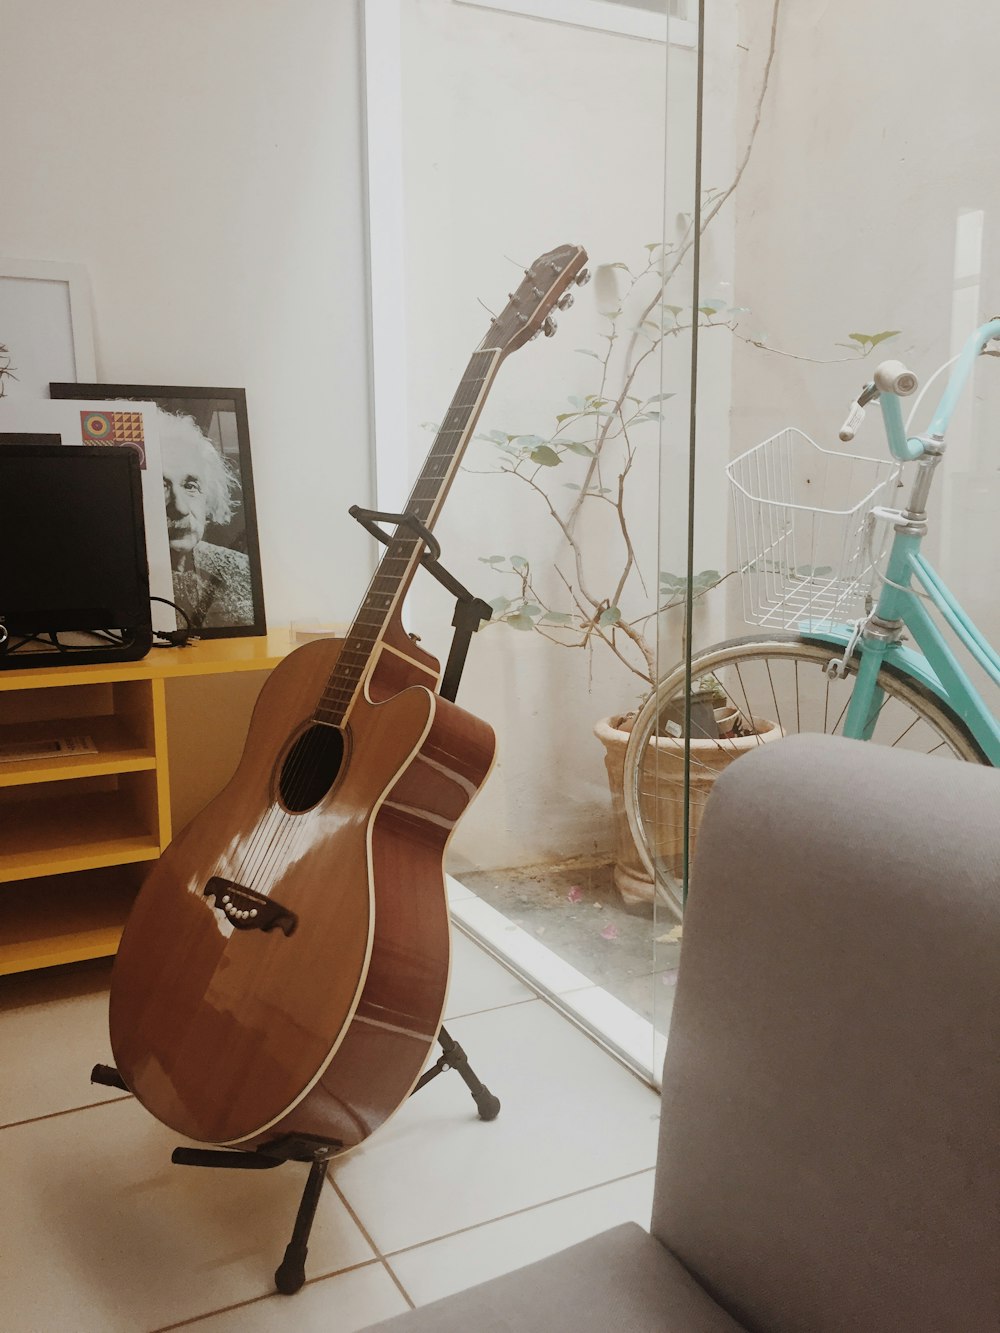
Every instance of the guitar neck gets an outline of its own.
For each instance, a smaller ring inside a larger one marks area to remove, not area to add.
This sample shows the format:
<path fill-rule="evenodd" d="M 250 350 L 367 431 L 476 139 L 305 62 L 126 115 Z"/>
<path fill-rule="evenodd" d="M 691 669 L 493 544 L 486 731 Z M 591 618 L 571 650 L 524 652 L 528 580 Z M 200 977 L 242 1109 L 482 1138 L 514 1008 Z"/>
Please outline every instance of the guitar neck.
<path fill-rule="evenodd" d="M 423 541 L 406 527 L 397 527 L 369 586 L 314 715 L 316 721 L 336 726 L 344 724 L 391 618 L 404 597 L 423 552 Z M 433 528 L 503 356 L 500 348 L 477 349 L 470 360 L 405 507 L 405 512 L 419 519 L 428 530 Z"/>

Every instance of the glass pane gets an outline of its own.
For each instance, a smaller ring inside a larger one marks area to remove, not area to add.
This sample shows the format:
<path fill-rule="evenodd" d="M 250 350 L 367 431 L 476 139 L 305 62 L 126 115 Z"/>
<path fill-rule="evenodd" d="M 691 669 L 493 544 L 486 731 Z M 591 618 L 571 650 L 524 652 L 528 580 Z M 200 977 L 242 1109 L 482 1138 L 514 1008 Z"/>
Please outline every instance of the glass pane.
<path fill-rule="evenodd" d="M 665 463 L 661 496 L 661 569 L 679 601 L 693 575 L 692 694 L 671 665 L 681 659 L 686 619 L 679 605 L 661 614 L 658 670 L 662 689 L 649 726 L 660 735 L 637 794 L 661 873 L 663 912 L 684 900 L 685 850 L 695 855 L 701 814 L 718 772 L 738 758 L 795 731 L 864 732 L 873 742 L 965 759 L 977 757 L 991 737 L 989 722 L 977 723 L 961 680 L 941 707 L 931 679 L 930 693 L 883 681 L 867 712 L 848 716 L 855 681 L 828 670 L 884 590 L 892 523 L 868 518 L 873 506 L 922 508 L 917 465 L 895 466 L 877 402 L 845 423 L 853 403 L 884 361 L 903 362 L 926 388 L 898 399 L 910 434 L 929 430 L 955 358 L 976 328 L 999 311 L 1000 184 L 982 166 L 991 152 L 989 119 L 973 110 L 971 90 L 987 84 L 992 51 L 990 19 L 983 9 L 950 10 L 937 29 L 917 32 L 911 6 L 773 4 L 710 7 L 705 42 L 705 95 L 701 190 L 668 153 L 668 196 L 687 188 L 689 214 L 697 196 L 702 217 L 697 350 L 696 492 L 693 555 L 686 567 L 674 474 Z M 989 573 L 1000 563 L 995 410 L 1000 404 L 995 341 L 977 358 L 946 434 L 944 459 L 929 478 L 928 529 L 922 548 L 988 641 L 1000 635 L 1000 613 Z M 922 602 L 995 717 L 998 703 L 996 656 L 981 647 L 977 664 L 925 580 Z M 904 606 L 906 647 L 933 651 Z M 685 733 L 690 755 L 689 804 L 684 801 Z M 691 297 L 678 297 L 679 319 L 690 319 Z M 914 98 L 919 87 L 934 88 L 934 98 Z M 689 223 L 675 219 L 675 245 Z M 719 647 L 741 637 L 756 644 Z M 689 291 L 695 275 L 686 257 Z"/>
<path fill-rule="evenodd" d="M 528 343 L 503 361 L 436 529 L 446 565 L 496 612 L 471 645 L 458 702 L 494 725 L 499 763 L 450 845 L 448 869 L 461 885 L 455 914 L 589 1023 L 614 1029 L 609 1037 L 645 1069 L 655 1064 L 652 1027 L 656 990 L 651 883 L 631 842 L 622 805 L 623 717 L 639 707 L 655 671 L 657 548 L 661 412 L 668 408 L 658 352 L 658 270 L 662 262 L 667 45 L 662 41 L 441 0 L 402 7 L 403 208 L 405 245 L 405 343 L 409 473 L 421 465 L 468 359 L 537 256 L 568 241 L 586 247 L 593 281 L 573 290 L 575 305 L 557 313 L 558 335 Z M 410 600 L 410 624 L 440 658 L 447 656 L 453 601 L 429 579 L 419 578 Z M 687 68 L 667 111 L 671 142 L 691 160 L 693 51 L 689 45 L 668 48 Z"/>

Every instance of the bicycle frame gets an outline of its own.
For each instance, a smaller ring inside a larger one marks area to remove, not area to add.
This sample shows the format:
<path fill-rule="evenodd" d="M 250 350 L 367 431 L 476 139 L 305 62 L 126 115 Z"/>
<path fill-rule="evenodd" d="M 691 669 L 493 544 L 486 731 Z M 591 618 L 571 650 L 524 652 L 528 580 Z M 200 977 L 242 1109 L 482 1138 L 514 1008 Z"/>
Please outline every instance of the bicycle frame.
<path fill-rule="evenodd" d="M 946 430 L 975 360 L 989 341 L 1000 336 L 1000 318 L 983 325 L 966 343 L 926 436 L 906 437 L 897 395 L 883 391 L 880 402 L 891 451 L 900 461 L 919 461 L 919 472 L 906 510 L 894 514 L 895 533 L 878 602 L 858 641 L 858 673 L 843 728 L 844 736 L 870 740 L 884 697 L 876 682 L 883 663 L 894 664 L 938 695 L 964 723 L 990 763 L 1000 767 L 1000 724 L 975 688 L 926 607 L 933 605 L 963 646 L 996 686 L 1000 686 L 1000 656 L 988 643 L 920 551 L 927 528 L 925 507 L 934 471 L 943 456 Z M 802 629 L 805 638 L 846 648 L 855 634 L 851 626 L 832 626 L 827 630 Z M 921 651 L 906 649 L 899 642 L 905 625 Z"/>

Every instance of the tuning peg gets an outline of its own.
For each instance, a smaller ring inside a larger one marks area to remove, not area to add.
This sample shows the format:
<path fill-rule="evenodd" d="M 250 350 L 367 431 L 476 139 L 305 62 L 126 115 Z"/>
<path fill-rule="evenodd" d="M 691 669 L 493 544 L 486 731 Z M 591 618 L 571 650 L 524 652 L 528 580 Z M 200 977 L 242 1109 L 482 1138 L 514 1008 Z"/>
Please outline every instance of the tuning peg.
<path fill-rule="evenodd" d="M 575 298 L 571 292 L 567 291 L 556 301 L 557 308 L 561 310 L 565 310 L 569 308 L 574 304 Z"/>
<path fill-rule="evenodd" d="M 530 337 L 527 341 L 533 341 L 537 339 L 541 335 L 542 331 L 540 326 Z"/>
<path fill-rule="evenodd" d="M 575 280 L 577 285 L 583 286 L 590 281 L 591 275 L 588 269 L 584 268 L 577 276 Z"/>
<path fill-rule="evenodd" d="M 558 326 L 550 314 L 543 320 L 542 329 L 546 337 L 552 337 L 556 332 Z"/>

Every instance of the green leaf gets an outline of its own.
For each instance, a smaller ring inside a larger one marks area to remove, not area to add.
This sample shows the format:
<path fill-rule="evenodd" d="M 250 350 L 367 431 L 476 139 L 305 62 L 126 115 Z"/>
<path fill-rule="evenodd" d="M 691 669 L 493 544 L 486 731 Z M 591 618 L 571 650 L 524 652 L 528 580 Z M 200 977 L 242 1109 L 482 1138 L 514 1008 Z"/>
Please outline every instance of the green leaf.
<path fill-rule="evenodd" d="M 535 603 L 525 602 L 520 608 L 520 614 L 536 619 L 542 614 L 542 608 Z"/>
<path fill-rule="evenodd" d="M 884 331 L 872 336 L 869 340 L 872 347 L 893 337 L 898 336 L 901 331 L 896 330 L 892 331 Z"/>
<path fill-rule="evenodd" d="M 579 485 L 571 482 L 566 482 L 563 487 L 577 491 L 581 489 Z"/>
<path fill-rule="evenodd" d="M 578 411 L 584 410 L 587 404 L 587 400 L 580 396 L 576 395 L 572 395 L 567 399 L 573 407 Z"/>
<path fill-rule="evenodd" d="M 667 392 L 669 393 L 662 393 L 651 397 L 646 400 L 646 404 L 669 400 L 675 396 L 677 396 L 673 393 Z"/>
<path fill-rule="evenodd" d="M 582 442 L 570 441 L 564 441 L 562 446 L 576 455 L 594 457 L 594 451 L 592 447 Z"/>
<path fill-rule="evenodd" d="M 575 349 L 577 353 L 589 356 L 600 361 L 602 359 L 597 353 L 590 349 Z"/>
<path fill-rule="evenodd" d="M 557 466 L 561 461 L 559 456 L 548 444 L 542 444 L 530 450 L 529 456 L 532 461 L 542 466 L 550 467 Z"/>
<path fill-rule="evenodd" d="M 510 563 L 513 569 L 518 570 L 527 569 L 529 566 L 527 559 L 519 555 L 512 555 L 510 558 Z"/>
<path fill-rule="evenodd" d="M 619 607 L 609 607 L 600 616 L 598 623 L 601 629 L 617 623 L 621 621 L 621 613 Z"/>
<path fill-rule="evenodd" d="M 674 315 L 676 317 L 683 311 L 683 307 L 674 305 L 665 305 L 662 308 Z"/>
<path fill-rule="evenodd" d="M 516 437 L 516 442 L 521 449 L 529 450 L 535 447 L 546 443 L 544 439 L 538 435 L 530 434 Z"/>
<path fill-rule="evenodd" d="M 547 612 L 540 622 L 542 624 L 565 625 L 573 624 L 576 618 L 571 613 L 553 612 Z"/>
<path fill-rule="evenodd" d="M 493 565 L 500 563 L 503 563 L 506 557 L 501 555 L 494 555 L 489 557 L 479 557 L 480 562 L 487 563 Z"/>
<path fill-rule="evenodd" d="M 530 617 L 519 612 L 505 617 L 504 622 L 511 627 L 521 631 L 530 631 L 534 628 L 534 624 Z"/>
<path fill-rule="evenodd" d="M 573 418 L 581 414 L 578 410 L 574 412 L 570 413 L 557 414 L 556 421 L 561 423 L 562 422 Z"/>
<path fill-rule="evenodd" d="M 848 336 L 852 341 L 862 344 L 871 342 L 871 336 L 860 333 L 849 333 Z"/>
<path fill-rule="evenodd" d="M 487 602 L 497 616 L 502 616 L 511 604 L 510 599 L 501 596 Z"/>

